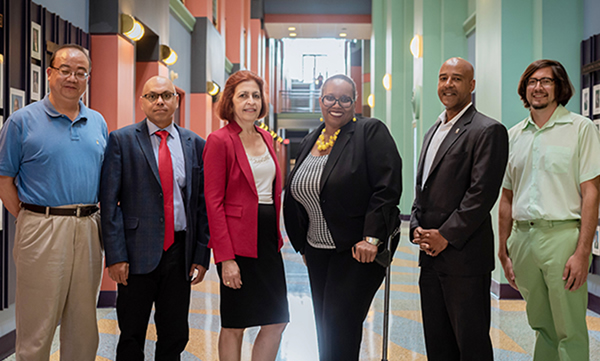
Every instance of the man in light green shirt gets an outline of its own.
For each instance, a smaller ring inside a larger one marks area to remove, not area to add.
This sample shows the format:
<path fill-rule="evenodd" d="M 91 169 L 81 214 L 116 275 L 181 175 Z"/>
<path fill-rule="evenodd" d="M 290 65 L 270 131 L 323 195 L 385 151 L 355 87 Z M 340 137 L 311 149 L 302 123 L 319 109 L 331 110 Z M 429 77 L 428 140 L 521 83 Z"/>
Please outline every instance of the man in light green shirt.
<path fill-rule="evenodd" d="M 510 153 L 499 207 L 499 257 L 509 284 L 520 292 L 527 302 L 528 323 L 536 332 L 534 361 L 562 360 L 589 361 L 589 342 L 586 322 L 587 296 L 587 277 L 591 255 L 592 241 L 598 219 L 600 172 L 600 135 L 593 123 L 587 118 L 570 112 L 564 108 L 574 91 L 564 67 L 558 62 L 550 60 L 539 60 L 530 64 L 521 77 L 518 91 L 524 104 L 530 111 L 530 116 L 509 130 Z"/>

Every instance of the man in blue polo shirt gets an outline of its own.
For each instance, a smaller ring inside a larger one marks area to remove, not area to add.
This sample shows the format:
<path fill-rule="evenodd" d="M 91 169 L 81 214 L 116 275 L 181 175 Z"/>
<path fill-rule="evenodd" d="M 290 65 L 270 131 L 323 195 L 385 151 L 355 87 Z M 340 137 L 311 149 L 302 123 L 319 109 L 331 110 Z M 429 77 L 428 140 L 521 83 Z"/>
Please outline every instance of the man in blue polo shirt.
<path fill-rule="evenodd" d="M 99 233 L 100 222 L 97 204 L 101 166 L 108 135 L 106 122 L 99 113 L 88 108 L 79 100 L 85 90 L 91 63 L 83 48 L 76 45 L 64 45 L 55 52 L 47 69 L 50 92 L 44 99 L 17 111 L 9 117 L 0 134 L 0 197 L 8 211 L 17 218 L 13 255 L 16 263 L 16 359 L 26 361 L 48 360 L 52 341 L 57 325 L 61 322 L 61 361 L 86 361 L 95 359 L 98 342 L 98 333 L 96 317 L 96 301 L 102 273 L 102 251 Z"/>

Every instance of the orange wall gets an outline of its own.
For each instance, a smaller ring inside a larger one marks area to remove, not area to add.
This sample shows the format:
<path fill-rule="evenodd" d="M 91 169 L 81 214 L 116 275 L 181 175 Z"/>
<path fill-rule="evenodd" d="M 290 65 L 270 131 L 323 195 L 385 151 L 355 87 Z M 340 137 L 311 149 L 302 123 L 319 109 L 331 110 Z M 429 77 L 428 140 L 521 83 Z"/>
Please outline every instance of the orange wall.
<path fill-rule="evenodd" d="M 169 78 L 168 77 L 168 68 L 161 62 L 156 61 L 154 62 L 136 62 L 135 97 L 136 110 L 135 115 L 135 122 L 139 122 L 145 119 L 145 115 L 141 109 L 139 104 L 140 98 L 143 94 L 143 87 L 148 79 L 152 77 L 157 75 Z"/>
<path fill-rule="evenodd" d="M 363 86 L 362 80 L 363 76 L 362 71 L 362 66 L 351 66 L 351 77 L 354 81 L 356 85 L 357 96 L 355 104 L 355 113 L 362 113 L 362 92 Z"/>
<path fill-rule="evenodd" d="M 190 123 L 188 129 L 194 132 L 206 140 L 207 135 L 213 130 L 213 104 L 212 97 L 206 93 L 190 93 Z"/>
<path fill-rule="evenodd" d="M 133 123 L 134 113 L 134 71 L 135 47 L 130 41 L 119 35 L 112 34 L 108 35 L 91 35 L 91 46 L 92 50 L 90 54 L 93 66 L 90 78 L 90 107 L 100 112 L 106 120 L 109 131 L 117 129 Z"/>
<path fill-rule="evenodd" d="M 250 64 L 249 69 L 260 76 L 262 76 L 261 65 L 262 49 L 261 42 L 262 38 L 261 33 L 261 23 L 260 19 L 250 19 Z"/>
<path fill-rule="evenodd" d="M 226 39 L 226 57 L 234 64 L 238 63 L 244 65 L 245 63 L 243 60 L 244 56 L 241 51 L 242 49 L 242 43 L 244 28 L 243 26 L 244 22 L 244 6 L 245 0 L 228 0 L 225 10 L 225 15 L 227 23 L 226 26 L 227 30 L 225 35 Z"/>
<path fill-rule="evenodd" d="M 184 4 L 186 7 L 194 17 L 204 17 L 208 18 L 212 23 L 213 19 L 213 15 L 212 0 L 186 0 Z"/>

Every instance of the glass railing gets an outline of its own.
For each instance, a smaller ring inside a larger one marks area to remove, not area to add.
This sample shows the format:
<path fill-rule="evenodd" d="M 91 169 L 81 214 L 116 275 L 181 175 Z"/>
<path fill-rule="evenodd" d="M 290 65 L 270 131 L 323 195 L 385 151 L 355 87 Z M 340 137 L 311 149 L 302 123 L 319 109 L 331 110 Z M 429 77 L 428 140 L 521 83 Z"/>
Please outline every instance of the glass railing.
<path fill-rule="evenodd" d="M 308 112 L 312 113 L 320 111 L 319 106 L 319 102 L 320 90 L 307 90 L 288 90 L 279 92 L 279 100 L 278 107 L 280 113 L 288 112 L 295 113 Z"/>

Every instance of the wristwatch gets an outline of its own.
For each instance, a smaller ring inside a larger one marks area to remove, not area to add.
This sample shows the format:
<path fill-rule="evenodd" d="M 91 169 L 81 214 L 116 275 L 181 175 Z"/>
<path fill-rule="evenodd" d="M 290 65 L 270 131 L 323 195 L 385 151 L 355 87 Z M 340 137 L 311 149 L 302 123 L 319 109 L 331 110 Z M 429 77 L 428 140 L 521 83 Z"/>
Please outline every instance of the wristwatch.
<path fill-rule="evenodd" d="M 381 243 L 380 239 L 374 237 L 366 236 L 364 240 L 368 243 L 372 245 L 377 246 Z"/>

